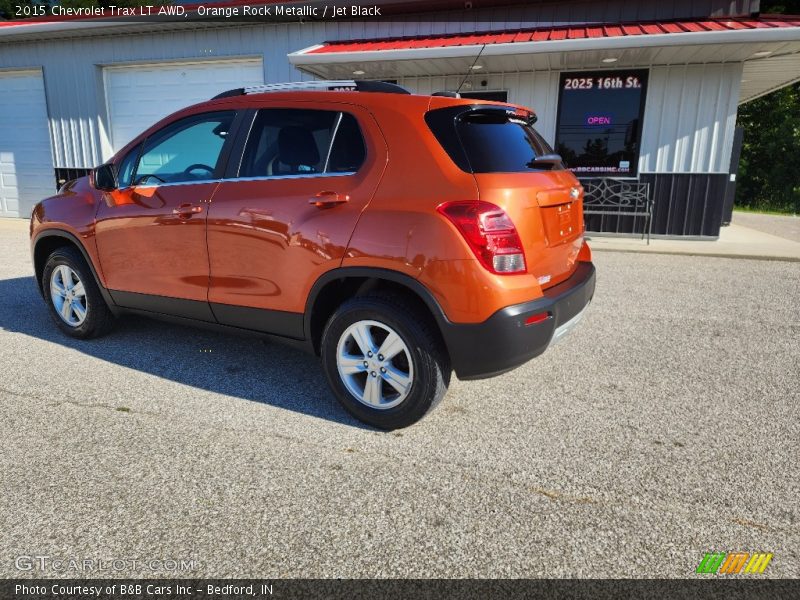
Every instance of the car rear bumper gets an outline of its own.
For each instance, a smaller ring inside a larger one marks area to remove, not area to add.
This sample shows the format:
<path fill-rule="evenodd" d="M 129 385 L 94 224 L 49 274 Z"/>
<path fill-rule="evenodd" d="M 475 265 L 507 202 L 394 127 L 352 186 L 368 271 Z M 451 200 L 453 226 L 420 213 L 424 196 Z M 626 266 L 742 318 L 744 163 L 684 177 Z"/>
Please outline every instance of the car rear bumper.
<path fill-rule="evenodd" d="M 452 366 L 460 379 L 478 379 L 490 377 L 514 369 L 542 353 L 552 344 L 564 337 L 581 319 L 594 294 L 595 284 L 595 269 L 592 263 L 581 262 L 572 276 L 565 281 L 545 291 L 544 297 L 532 301 L 503 308 L 482 323 L 474 324 L 445 323 L 442 331 L 450 356 Z M 526 325 L 527 319 L 547 312 L 546 318 L 538 323 Z"/>

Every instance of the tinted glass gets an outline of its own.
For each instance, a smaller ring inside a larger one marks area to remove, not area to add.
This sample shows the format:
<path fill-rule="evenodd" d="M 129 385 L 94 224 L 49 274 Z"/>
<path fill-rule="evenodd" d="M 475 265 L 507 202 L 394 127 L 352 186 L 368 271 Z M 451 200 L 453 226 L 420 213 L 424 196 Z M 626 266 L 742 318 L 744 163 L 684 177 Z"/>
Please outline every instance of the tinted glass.
<path fill-rule="evenodd" d="M 612 175 L 635 176 L 637 172 L 642 118 L 647 82 L 647 70 L 574 73 L 562 73 L 556 144 L 557 149 L 568 168 L 580 175 Z"/>
<path fill-rule="evenodd" d="M 122 160 L 119 164 L 118 171 L 118 180 L 119 188 L 125 188 L 130 186 L 131 184 L 134 167 L 142 145 L 139 145 L 129 152 Z"/>
<path fill-rule="evenodd" d="M 135 180 L 138 184 L 146 183 L 151 184 L 185 182 L 213 179 L 216 166 L 235 114 L 232 110 L 188 117 L 170 125 L 147 139 L 134 176 Z"/>
<path fill-rule="evenodd" d="M 459 95 L 463 98 L 477 99 L 504 103 L 508 101 L 508 91 L 462 91 Z"/>
<path fill-rule="evenodd" d="M 356 119 L 350 114 L 342 113 L 342 118 L 336 131 L 335 137 L 332 144 L 328 161 L 327 172 L 339 173 L 346 172 L 356 172 L 364 162 L 366 153 L 364 142 Z"/>
<path fill-rule="evenodd" d="M 328 172 L 348 172 L 357 170 L 363 162 L 365 154 L 363 140 L 356 120 L 351 114 L 320 110 L 284 109 L 261 109 L 256 117 L 247 142 L 239 171 L 239 177 L 260 177 L 294 175 L 310 175 Z"/>
<path fill-rule="evenodd" d="M 537 157 L 550 152 L 549 147 L 530 125 L 521 119 L 509 118 L 504 111 L 475 111 L 457 119 L 457 133 L 472 171 L 476 173 L 503 172 L 522 172 L 542 169 L 542 165 L 534 166 L 532 161 Z"/>

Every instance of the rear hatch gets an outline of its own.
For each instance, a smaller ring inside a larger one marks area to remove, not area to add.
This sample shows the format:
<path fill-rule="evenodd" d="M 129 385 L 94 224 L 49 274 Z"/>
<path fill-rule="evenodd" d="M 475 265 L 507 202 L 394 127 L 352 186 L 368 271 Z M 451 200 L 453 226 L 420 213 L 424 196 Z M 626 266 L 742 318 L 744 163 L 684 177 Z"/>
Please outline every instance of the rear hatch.
<path fill-rule="evenodd" d="M 575 269 L 577 256 L 583 241 L 582 188 L 577 180 L 553 155 L 553 151 L 532 126 L 535 117 L 528 110 L 510 106 L 486 104 L 472 105 L 463 104 L 429 111 L 425 120 L 446 151 L 461 168 L 473 174 L 479 191 L 479 200 L 489 202 L 504 209 L 514 224 L 522 242 L 528 272 L 536 276 L 544 289 L 556 284 L 570 276 Z"/>

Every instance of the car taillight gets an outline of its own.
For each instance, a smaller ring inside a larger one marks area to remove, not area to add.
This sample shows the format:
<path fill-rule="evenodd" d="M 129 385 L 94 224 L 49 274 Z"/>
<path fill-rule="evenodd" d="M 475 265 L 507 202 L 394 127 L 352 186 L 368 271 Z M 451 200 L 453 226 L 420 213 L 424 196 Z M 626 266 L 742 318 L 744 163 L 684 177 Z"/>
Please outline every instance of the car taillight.
<path fill-rule="evenodd" d="M 436 209 L 451 221 L 459 230 L 478 259 L 490 272 L 498 274 L 526 273 L 525 259 L 521 241 L 514 225 L 504 210 L 493 204 L 483 201 L 455 201 L 442 203 Z"/>

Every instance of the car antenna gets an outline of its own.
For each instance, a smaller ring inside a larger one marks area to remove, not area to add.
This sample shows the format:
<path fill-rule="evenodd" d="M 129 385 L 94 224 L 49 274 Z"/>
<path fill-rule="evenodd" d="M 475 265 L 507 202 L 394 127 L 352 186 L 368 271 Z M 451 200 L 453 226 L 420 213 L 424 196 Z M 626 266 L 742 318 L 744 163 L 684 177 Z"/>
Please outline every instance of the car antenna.
<path fill-rule="evenodd" d="M 457 89 L 456 92 L 458 94 L 465 83 L 467 79 L 473 70 L 474 67 L 486 47 L 485 42 L 481 47 L 480 51 L 479 51 L 474 60 L 468 69 L 465 75 Z"/>

